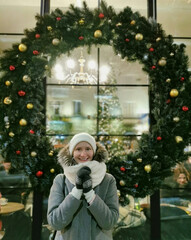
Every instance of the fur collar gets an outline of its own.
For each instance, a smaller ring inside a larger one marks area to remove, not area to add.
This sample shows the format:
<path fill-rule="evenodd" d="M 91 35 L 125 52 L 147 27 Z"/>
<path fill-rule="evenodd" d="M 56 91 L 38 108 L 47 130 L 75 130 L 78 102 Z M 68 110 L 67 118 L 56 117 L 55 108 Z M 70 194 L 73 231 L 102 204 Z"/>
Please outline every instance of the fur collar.
<path fill-rule="evenodd" d="M 69 152 L 69 145 L 66 145 L 64 148 L 59 151 L 58 156 L 58 161 L 62 167 L 76 165 L 76 163 L 73 159 Z M 108 153 L 104 146 L 101 144 L 97 142 L 96 145 L 97 147 L 96 152 L 94 156 L 93 160 L 100 162 L 104 162 L 107 161 L 108 157 Z"/>

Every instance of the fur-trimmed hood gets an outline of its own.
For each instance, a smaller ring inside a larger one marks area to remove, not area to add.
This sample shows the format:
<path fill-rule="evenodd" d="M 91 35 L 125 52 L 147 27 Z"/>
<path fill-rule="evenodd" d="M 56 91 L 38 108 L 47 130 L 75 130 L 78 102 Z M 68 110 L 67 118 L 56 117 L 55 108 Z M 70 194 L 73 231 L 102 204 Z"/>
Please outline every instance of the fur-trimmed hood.
<path fill-rule="evenodd" d="M 67 144 L 64 148 L 59 151 L 58 156 L 58 160 L 59 164 L 63 167 L 65 166 L 69 166 L 76 165 L 76 163 L 74 159 L 72 157 L 69 152 L 69 145 Z M 108 153 L 106 149 L 103 145 L 98 142 L 96 142 L 96 152 L 93 158 L 93 160 L 100 162 L 106 162 L 108 158 Z"/>

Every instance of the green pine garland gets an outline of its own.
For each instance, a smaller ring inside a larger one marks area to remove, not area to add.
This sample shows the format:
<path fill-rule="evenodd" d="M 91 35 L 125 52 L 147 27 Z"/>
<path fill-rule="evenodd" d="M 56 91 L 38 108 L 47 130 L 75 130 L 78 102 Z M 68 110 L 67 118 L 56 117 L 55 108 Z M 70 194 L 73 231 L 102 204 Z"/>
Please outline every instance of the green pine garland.
<path fill-rule="evenodd" d="M 185 54 L 185 44 L 178 45 L 173 42 L 172 36 L 166 36 L 160 25 L 154 21 L 141 16 L 138 12 L 133 13 L 129 6 L 117 14 L 112 7 L 108 7 L 102 1 L 100 9 L 90 10 L 85 2 L 82 10 L 71 5 L 69 10 L 65 13 L 58 9 L 48 15 L 43 16 L 37 16 L 37 23 L 35 28 L 31 30 L 25 30 L 25 36 L 19 44 L 15 44 L 11 49 L 5 51 L 0 60 L 0 69 L 1 73 L 0 84 L 0 115 L 1 151 L 7 161 L 11 161 L 14 169 L 23 169 L 30 177 L 33 187 L 43 191 L 48 192 L 54 177 L 60 170 L 56 160 L 57 153 L 46 136 L 45 128 L 44 103 L 44 96 L 43 79 L 50 71 L 57 57 L 63 54 L 68 54 L 74 49 L 81 46 L 88 46 L 90 51 L 92 45 L 111 45 L 115 53 L 130 61 L 138 60 L 150 77 L 151 121 L 152 128 L 149 134 L 143 134 L 139 144 L 139 151 L 130 155 L 115 159 L 107 163 L 109 171 L 116 177 L 117 185 L 121 195 L 120 200 L 125 204 L 126 194 L 141 197 L 151 194 L 160 187 L 161 180 L 169 173 L 170 169 L 176 162 L 185 160 L 184 148 L 191 141 L 189 136 L 191 113 L 191 98 L 189 92 L 191 88 L 190 77 L 188 70 L 188 58 Z"/>

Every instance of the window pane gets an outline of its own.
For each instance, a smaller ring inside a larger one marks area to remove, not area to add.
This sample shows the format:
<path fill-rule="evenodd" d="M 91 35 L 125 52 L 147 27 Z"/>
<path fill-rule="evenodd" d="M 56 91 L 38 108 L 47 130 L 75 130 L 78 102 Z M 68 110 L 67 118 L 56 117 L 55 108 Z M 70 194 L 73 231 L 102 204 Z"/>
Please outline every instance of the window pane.
<path fill-rule="evenodd" d="M 149 125 L 149 117 L 148 119 L 149 112 L 148 87 L 117 87 L 107 86 L 105 87 L 100 87 L 99 106 L 99 128 L 101 133 L 110 134 L 115 134 L 119 135 L 122 134 L 126 135 L 137 134 L 141 134 L 144 132 L 148 131 Z"/>
<path fill-rule="evenodd" d="M 12 44 L 18 43 L 22 40 L 20 39 L 24 36 L 14 36 L 8 35 L 10 36 L 6 35 L 0 35 L 0 54 L 1 54 L 3 50 L 7 49 L 12 47 Z"/>
<path fill-rule="evenodd" d="M 34 28 L 36 24 L 36 21 L 35 17 L 37 13 L 40 13 L 40 1 L 38 0 L 29 0 L 25 1 L 21 0 L 14 1 L 10 0 L 5 0 L 7 1 L 0 1 L 0 23 L 1 21 L 0 28 L 0 33 L 23 33 L 24 29 L 29 28 Z"/>
<path fill-rule="evenodd" d="M 190 26 L 191 16 L 190 11 L 191 13 L 191 3 L 190 1 L 182 0 L 159 0 L 161 1 L 157 1 L 157 21 L 162 24 L 163 28 L 166 32 L 167 34 L 171 34 L 175 37 L 191 37 L 191 30 Z"/>
<path fill-rule="evenodd" d="M 51 0 L 51 11 L 52 11 L 57 8 L 59 8 L 64 12 L 69 9 L 70 4 L 72 4 L 77 7 L 82 7 L 83 5 L 83 1 L 81 0 L 63 0 L 65 1 L 61 0 Z M 84 2 L 86 2 L 89 8 L 97 8 L 98 6 L 98 1 L 95 1 L 87 0 Z"/>
<path fill-rule="evenodd" d="M 47 89 L 47 133 L 56 134 L 74 134 L 79 132 L 84 131 L 94 134 L 96 132 L 97 104 L 97 92 L 96 94 L 97 88 L 95 87 L 82 87 L 78 86 L 74 87 L 70 86 L 66 87 L 61 86 L 48 86 Z"/>

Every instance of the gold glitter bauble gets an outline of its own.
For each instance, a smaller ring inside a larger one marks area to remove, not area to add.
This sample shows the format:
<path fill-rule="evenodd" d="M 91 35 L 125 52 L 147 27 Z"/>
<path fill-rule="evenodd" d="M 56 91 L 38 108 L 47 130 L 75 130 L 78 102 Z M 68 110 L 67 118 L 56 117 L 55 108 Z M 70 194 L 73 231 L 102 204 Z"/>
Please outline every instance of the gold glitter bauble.
<path fill-rule="evenodd" d="M 27 109 L 32 109 L 34 107 L 32 103 L 28 103 L 27 105 Z"/>
<path fill-rule="evenodd" d="M 8 105 L 12 103 L 12 99 L 11 101 L 10 97 L 6 97 L 4 100 L 4 104 L 7 104 Z"/>
<path fill-rule="evenodd" d="M 15 134 L 13 132 L 9 132 L 9 135 L 10 137 L 14 137 Z"/>
<path fill-rule="evenodd" d="M 175 139 L 177 143 L 179 143 L 183 141 L 183 138 L 180 136 L 176 136 Z"/>
<path fill-rule="evenodd" d="M 47 30 L 50 31 L 52 31 L 52 27 L 51 26 L 47 26 Z"/>
<path fill-rule="evenodd" d="M 142 162 L 142 158 L 138 158 L 137 160 L 138 162 Z"/>
<path fill-rule="evenodd" d="M 149 164 L 147 165 L 145 165 L 144 169 L 148 174 L 151 170 L 151 165 Z"/>
<path fill-rule="evenodd" d="M 179 93 L 177 89 L 172 89 L 170 92 L 170 96 L 173 97 L 177 97 Z"/>
<path fill-rule="evenodd" d="M 60 40 L 57 38 L 56 38 L 52 40 L 52 44 L 56 46 L 60 43 Z"/>
<path fill-rule="evenodd" d="M 55 169 L 53 168 L 49 170 L 51 171 L 49 172 L 54 173 L 55 171 Z"/>
<path fill-rule="evenodd" d="M 25 52 L 27 50 L 27 46 L 24 44 L 20 44 L 18 47 L 19 51 L 21 52 Z"/>
<path fill-rule="evenodd" d="M 160 41 L 161 39 L 159 36 L 156 40 L 156 42 Z"/>
<path fill-rule="evenodd" d="M 80 19 L 79 22 L 80 25 L 83 25 L 85 23 L 84 19 Z"/>
<path fill-rule="evenodd" d="M 31 80 L 31 79 L 28 75 L 24 75 L 23 77 L 23 81 L 26 83 L 30 82 Z"/>
<path fill-rule="evenodd" d="M 143 35 L 141 33 L 138 33 L 135 35 L 135 39 L 139 41 L 143 40 Z"/>
<path fill-rule="evenodd" d="M 34 151 L 32 153 L 31 151 L 31 156 L 34 157 L 38 154 Z"/>
<path fill-rule="evenodd" d="M 165 66 L 166 64 L 166 60 L 163 56 L 158 62 L 159 65 L 161 66 Z"/>
<path fill-rule="evenodd" d="M 125 181 L 124 180 L 120 180 L 120 182 L 119 182 L 121 186 L 125 186 Z"/>
<path fill-rule="evenodd" d="M 5 85 L 8 86 L 12 85 L 11 84 L 11 82 L 7 80 L 6 82 L 5 80 Z"/>
<path fill-rule="evenodd" d="M 97 38 L 98 38 L 102 37 L 102 33 L 101 30 L 96 30 L 94 33 L 94 37 Z"/>
<path fill-rule="evenodd" d="M 22 126 L 26 126 L 27 125 L 27 121 L 25 119 L 21 119 L 19 122 L 20 125 Z"/>
<path fill-rule="evenodd" d="M 48 154 L 49 156 L 53 156 L 53 152 L 49 152 Z"/>
<path fill-rule="evenodd" d="M 25 64 L 26 66 L 26 61 L 23 61 L 21 64 L 24 66 Z"/>
<path fill-rule="evenodd" d="M 179 120 L 179 117 L 174 117 L 173 120 L 175 122 L 179 122 L 180 118 Z"/>
<path fill-rule="evenodd" d="M 167 81 L 165 82 L 170 83 L 171 81 L 171 79 L 169 78 L 165 80 Z"/>
<path fill-rule="evenodd" d="M 130 23 L 131 25 L 135 25 L 136 21 L 134 20 L 133 19 Z"/>

